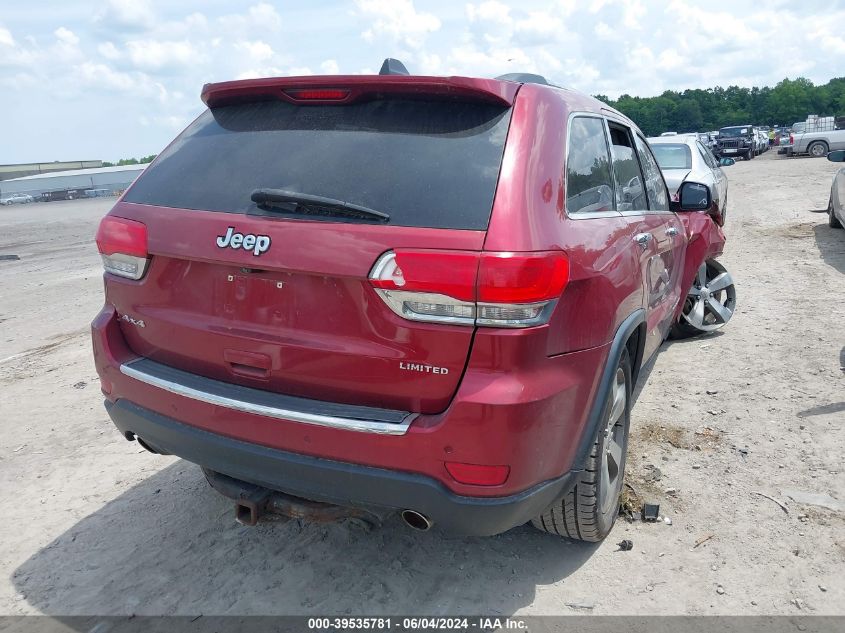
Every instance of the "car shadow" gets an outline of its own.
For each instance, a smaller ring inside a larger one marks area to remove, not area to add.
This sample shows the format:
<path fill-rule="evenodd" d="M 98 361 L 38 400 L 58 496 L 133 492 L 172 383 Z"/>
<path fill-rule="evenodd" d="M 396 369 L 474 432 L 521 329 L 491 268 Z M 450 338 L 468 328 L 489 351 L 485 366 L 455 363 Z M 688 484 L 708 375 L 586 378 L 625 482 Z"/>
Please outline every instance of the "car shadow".
<path fill-rule="evenodd" d="M 595 552 L 598 545 L 573 542 L 539 532 L 527 524 L 495 537 L 479 538 L 450 537 L 435 531 L 415 532 L 394 517 L 372 531 L 350 523 L 321 524 L 290 520 L 270 521 L 249 529 L 235 522 L 233 504 L 209 488 L 199 468 L 179 459 L 84 518 L 20 565 L 12 576 L 13 584 L 31 606 L 46 615 L 186 615 L 435 614 L 484 613 L 510 615 L 534 602 L 537 587 L 559 582 L 580 568 Z"/>
<path fill-rule="evenodd" d="M 814 235 L 816 243 L 823 261 L 841 273 L 845 274 L 845 230 L 831 228 L 826 223 L 813 226 Z"/>

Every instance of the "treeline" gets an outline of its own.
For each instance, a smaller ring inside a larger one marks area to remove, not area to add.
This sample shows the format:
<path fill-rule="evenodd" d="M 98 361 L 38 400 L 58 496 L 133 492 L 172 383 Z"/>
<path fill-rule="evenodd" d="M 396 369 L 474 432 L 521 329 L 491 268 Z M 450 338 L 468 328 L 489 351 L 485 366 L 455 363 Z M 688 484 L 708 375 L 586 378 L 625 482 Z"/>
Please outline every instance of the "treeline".
<path fill-rule="evenodd" d="M 601 95 L 595 96 L 628 116 L 649 136 L 655 136 L 665 131 L 688 132 L 716 130 L 724 126 L 745 124 L 775 126 L 789 126 L 796 122 L 805 120 L 808 114 L 827 116 L 845 115 L 845 77 L 835 78 L 823 85 L 816 86 L 808 79 L 802 77 L 794 80 L 785 79 L 772 88 L 743 88 L 735 86 L 688 90 L 682 92 L 668 91 L 659 96 L 643 98 L 625 94 L 615 101 Z"/>
<path fill-rule="evenodd" d="M 102 166 L 104 167 L 119 166 L 130 165 L 143 164 L 150 163 L 156 157 L 156 153 L 151 155 L 142 157 L 139 159 L 136 158 L 122 159 L 119 160 L 115 163 L 107 161 L 103 161 Z"/>

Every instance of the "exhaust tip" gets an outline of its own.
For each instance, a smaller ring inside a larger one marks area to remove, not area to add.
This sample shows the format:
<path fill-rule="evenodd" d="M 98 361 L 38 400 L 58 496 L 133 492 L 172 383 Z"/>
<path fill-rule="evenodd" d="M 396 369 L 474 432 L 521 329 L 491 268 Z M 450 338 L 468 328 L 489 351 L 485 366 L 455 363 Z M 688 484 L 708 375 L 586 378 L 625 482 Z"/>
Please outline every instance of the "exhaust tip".
<path fill-rule="evenodd" d="M 410 527 L 416 530 L 423 531 L 427 531 L 433 526 L 433 522 L 428 517 L 416 511 L 407 509 L 402 511 L 400 515 L 403 521 Z"/>
<path fill-rule="evenodd" d="M 144 449 L 153 454 L 159 454 L 159 451 L 158 451 L 146 442 L 141 437 L 136 435 L 135 438 L 137 441 Z"/>

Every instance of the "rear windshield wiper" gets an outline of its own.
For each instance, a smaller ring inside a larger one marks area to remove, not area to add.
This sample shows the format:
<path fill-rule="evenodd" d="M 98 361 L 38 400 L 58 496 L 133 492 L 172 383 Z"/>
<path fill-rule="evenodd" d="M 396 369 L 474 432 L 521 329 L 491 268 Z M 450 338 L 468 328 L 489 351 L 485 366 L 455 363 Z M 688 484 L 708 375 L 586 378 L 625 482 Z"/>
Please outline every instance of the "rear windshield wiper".
<path fill-rule="evenodd" d="M 383 222 L 388 222 L 390 216 L 386 213 L 371 209 L 367 207 L 323 196 L 307 194 L 280 189 L 266 188 L 259 188 L 252 192 L 251 199 L 260 208 L 267 210 L 279 209 L 285 212 L 309 215 L 336 216 Z"/>

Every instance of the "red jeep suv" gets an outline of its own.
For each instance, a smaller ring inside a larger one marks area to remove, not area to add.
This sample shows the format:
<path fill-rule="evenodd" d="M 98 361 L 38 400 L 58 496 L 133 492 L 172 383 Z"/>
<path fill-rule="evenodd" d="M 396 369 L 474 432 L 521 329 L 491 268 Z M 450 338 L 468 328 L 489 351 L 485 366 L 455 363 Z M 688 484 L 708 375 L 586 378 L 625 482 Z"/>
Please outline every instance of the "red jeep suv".
<path fill-rule="evenodd" d="M 96 238 L 105 268 L 105 305 L 92 324 L 94 354 L 109 415 L 123 435 L 156 453 L 176 455 L 202 466 L 213 486 L 237 500 L 242 522 L 253 523 L 263 512 L 288 506 L 400 512 L 407 523 L 422 530 L 436 524 L 458 534 L 493 535 L 529 521 L 547 532 L 589 541 L 602 540 L 614 522 L 624 470 L 632 389 L 642 364 L 654 354 L 671 328 L 686 294 L 681 278 L 687 235 L 670 205 L 663 177 L 642 133 L 629 119 L 595 99 L 551 85 L 537 75 L 513 75 L 492 79 L 408 76 L 388 68 L 382 75 L 268 78 L 209 84 L 201 92 L 207 109 L 157 157 L 102 220 Z"/>

